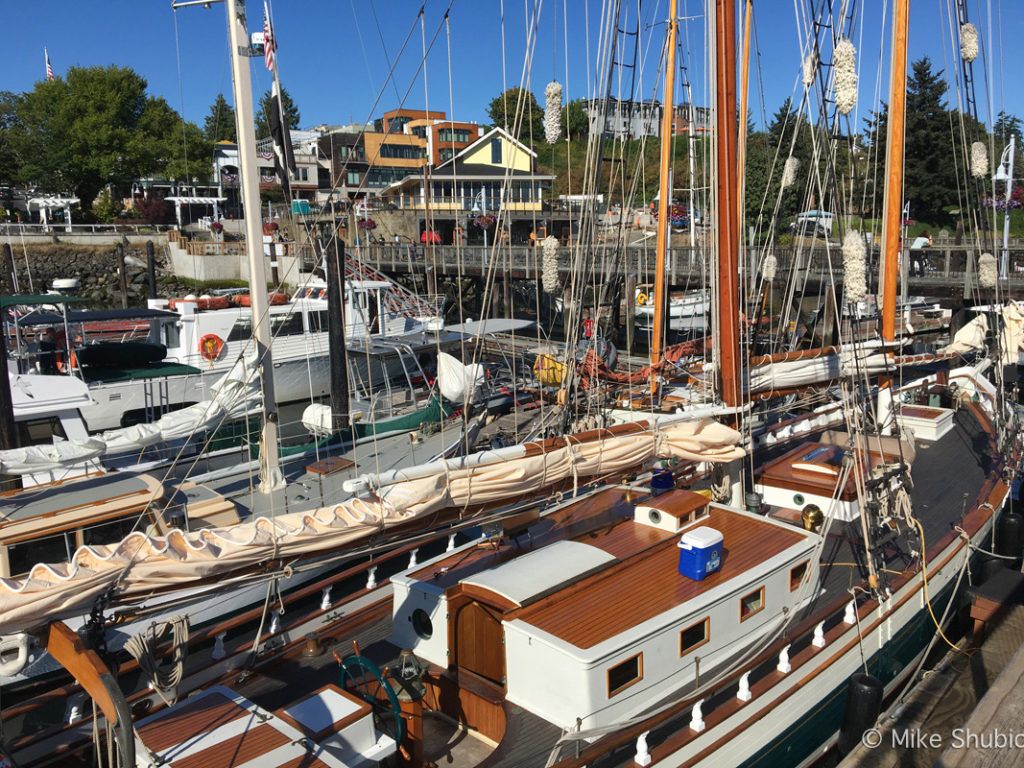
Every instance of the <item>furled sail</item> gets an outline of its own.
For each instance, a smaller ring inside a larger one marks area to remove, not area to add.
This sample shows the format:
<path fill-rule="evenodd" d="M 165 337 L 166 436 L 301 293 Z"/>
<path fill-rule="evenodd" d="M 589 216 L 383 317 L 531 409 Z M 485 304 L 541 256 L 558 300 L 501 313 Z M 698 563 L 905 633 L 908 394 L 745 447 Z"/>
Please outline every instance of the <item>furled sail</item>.
<path fill-rule="evenodd" d="M 187 437 L 218 426 L 224 419 L 242 417 L 259 398 L 259 391 L 254 374 L 256 369 L 252 362 L 240 359 L 227 373 L 211 386 L 212 398 L 165 415 L 155 422 L 106 431 L 98 436 L 79 441 L 57 440 L 52 444 L 0 451 L 0 472 L 11 475 L 22 475 L 73 467 L 112 453 L 134 450 L 158 443 Z"/>
<path fill-rule="evenodd" d="M 84 613 L 95 600 L 116 584 L 115 600 L 137 598 L 158 589 L 191 588 L 272 559 L 287 561 L 351 547 L 366 538 L 444 508 L 506 502 L 565 480 L 581 481 L 628 472 L 662 456 L 712 462 L 736 460 L 744 455 L 741 433 L 708 419 L 694 421 L 678 421 L 653 430 L 640 423 L 478 454 L 457 460 L 435 462 L 406 470 L 364 478 L 364 485 L 374 492 L 310 512 L 285 514 L 229 526 L 188 532 L 174 529 L 164 537 L 135 532 L 113 546 L 81 546 L 68 563 L 34 565 L 27 574 L 15 579 L 0 579 L 0 634 L 26 630 L 53 620 Z"/>

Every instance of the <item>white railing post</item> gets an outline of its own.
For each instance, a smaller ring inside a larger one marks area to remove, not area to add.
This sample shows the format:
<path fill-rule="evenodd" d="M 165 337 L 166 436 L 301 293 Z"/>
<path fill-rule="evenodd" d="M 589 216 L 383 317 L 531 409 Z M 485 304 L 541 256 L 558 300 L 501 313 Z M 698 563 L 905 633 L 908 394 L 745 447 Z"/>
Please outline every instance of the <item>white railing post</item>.
<path fill-rule="evenodd" d="M 819 648 L 824 648 L 826 644 L 826 640 L 824 634 L 824 622 L 821 622 L 815 627 L 814 634 L 812 641 L 812 646 Z"/>
<path fill-rule="evenodd" d="M 706 725 L 702 716 L 702 704 L 704 700 L 702 699 L 697 702 L 694 705 L 691 712 L 691 720 L 689 725 L 690 729 L 698 733 L 705 731 Z"/>
<path fill-rule="evenodd" d="M 737 699 L 746 702 L 750 701 L 752 698 L 752 693 L 749 684 L 749 679 L 750 673 L 749 671 L 742 675 L 739 682 L 739 688 L 737 694 Z"/>
<path fill-rule="evenodd" d="M 634 764 L 643 767 L 649 766 L 652 762 L 652 757 L 649 751 L 647 741 L 648 731 L 644 731 L 638 738 L 636 744 L 636 752 L 634 758 Z"/>

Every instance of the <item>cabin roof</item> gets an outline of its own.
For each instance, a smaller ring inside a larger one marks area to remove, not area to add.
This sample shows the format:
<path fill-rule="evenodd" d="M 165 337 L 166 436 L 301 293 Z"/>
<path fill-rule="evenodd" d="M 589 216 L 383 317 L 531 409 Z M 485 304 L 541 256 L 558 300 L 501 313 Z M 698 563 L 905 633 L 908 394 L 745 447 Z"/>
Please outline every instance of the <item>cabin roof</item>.
<path fill-rule="evenodd" d="M 140 512 L 146 508 L 150 502 L 164 496 L 164 485 L 150 475 L 133 475 L 117 473 L 113 474 L 78 478 L 43 488 L 33 488 L 0 498 L 0 543 L 10 543 L 36 537 L 42 533 L 59 531 L 84 524 Z"/>
<path fill-rule="evenodd" d="M 594 546 L 576 541 L 562 540 L 465 579 L 462 583 L 493 592 L 520 607 L 531 600 L 538 599 L 557 590 L 564 585 L 617 561 L 616 557 Z"/>
<path fill-rule="evenodd" d="M 747 513 L 711 506 L 708 515 L 693 523 L 693 527 L 708 526 L 721 532 L 724 537 L 722 568 L 702 581 L 694 581 L 678 573 L 678 549 L 675 535 L 642 555 L 613 565 L 561 589 L 528 607 L 506 614 L 506 620 L 518 620 L 578 648 L 591 648 L 743 575 L 793 546 L 807 542 L 812 534 Z"/>

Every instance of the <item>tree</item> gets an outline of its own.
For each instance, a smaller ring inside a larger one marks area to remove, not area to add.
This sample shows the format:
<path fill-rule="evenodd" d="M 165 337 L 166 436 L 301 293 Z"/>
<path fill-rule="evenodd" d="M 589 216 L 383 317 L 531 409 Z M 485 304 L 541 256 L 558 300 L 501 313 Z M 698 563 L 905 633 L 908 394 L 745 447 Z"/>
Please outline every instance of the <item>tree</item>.
<path fill-rule="evenodd" d="M 105 67 L 71 67 L 64 78 L 38 82 L 32 90 L 21 95 L 17 100 L 15 125 L 9 131 L 10 144 L 20 161 L 13 176 L 18 183 L 38 185 L 52 192 L 71 192 L 80 198 L 82 209 L 88 210 L 99 191 L 108 184 L 127 185 L 137 178 L 172 168 L 176 160 L 182 160 L 179 175 L 183 179 L 187 164 L 191 176 L 207 175 L 209 153 L 203 154 L 195 140 L 199 128 L 183 121 L 164 100 L 147 97 L 145 80 L 128 67 Z M 183 163 L 186 152 L 190 161 Z"/>
<path fill-rule="evenodd" d="M 122 211 L 120 201 L 116 199 L 110 187 L 107 187 L 100 191 L 94 200 L 91 209 L 92 214 L 96 220 L 102 223 L 110 223 L 116 220 Z"/>
<path fill-rule="evenodd" d="M 871 212 L 880 213 L 883 205 L 885 180 L 884 163 L 887 149 L 888 107 L 883 102 L 880 111 L 870 113 L 869 117 L 865 118 L 864 143 L 866 148 L 865 161 L 860 174 L 862 181 L 862 199 Z"/>
<path fill-rule="evenodd" d="M 1022 150 L 1022 132 L 1021 128 L 1022 124 L 1021 119 L 1004 111 L 1000 111 L 993 126 L 993 134 L 1000 143 L 1005 144 L 1009 142 L 1011 136 L 1015 137 L 1018 152 Z"/>
<path fill-rule="evenodd" d="M 905 194 L 910 203 L 913 217 L 935 223 L 947 217 L 944 208 L 956 202 L 957 181 L 955 164 L 948 159 L 955 148 L 950 146 L 949 115 L 944 101 L 947 87 L 941 76 L 942 72 L 932 72 L 930 58 L 926 56 L 914 62 L 907 89 Z"/>
<path fill-rule="evenodd" d="M 535 97 L 531 92 L 517 86 L 508 89 L 491 101 L 487 111 L 491 121 L 495 126 L 502 127 L 521 141 L 539 143 L 543 140 L 543 113 Z"/>
<path fill-rule="evenodd" d="M 211 174 L 212 144 L 197 125 L 181 118 L 162 97 L 148 99 L 139 123 L 140 128 L 145 135 L 152 137 L 150 164 L 168 178 L 189 182 L 194 179 L 200 182 L 206 182 Z"/>
<path fill-rule="evenodd" d="M 269 89 L 261 98 L 255 117 L 256 139 L 262 139 L 270 136 L 270 113 L 272 101 L 272 93 Z M 300 121 L 300 112 L 287 90 L 281 87 L 281 100 L 282 112 L 289 130 L 297 129 Z"/>
<path fill-rule="evenodd" d="M 13 183 L 18 169 L 21 165 L 20 158 L 14 146 L 14 136 L 17 129 L 17 110 L 19 99 L 17 94 L 7 91 L 0 91 L 0 184 L 9 185 Z"/>
<path fill-rule="evenodd" d="M 228 103 L 223 94 L 218 94 L 210 108 L 204 122 L 203 131 L 206 140 L 212 143 L 222 141 L 237 142 L 237 134 L 235 120 L 235 113 L 233 107 Z"/>
<path fill-rule="evenodd" d="M 568 102 L 564 111 L 563 118 L 564 122 L 563 129 L 563 133 L 567 138 L 574 139 L 584 138 L 588 135 L 590 125 L 588 116 L 582 99 L 578 99 Z"/>

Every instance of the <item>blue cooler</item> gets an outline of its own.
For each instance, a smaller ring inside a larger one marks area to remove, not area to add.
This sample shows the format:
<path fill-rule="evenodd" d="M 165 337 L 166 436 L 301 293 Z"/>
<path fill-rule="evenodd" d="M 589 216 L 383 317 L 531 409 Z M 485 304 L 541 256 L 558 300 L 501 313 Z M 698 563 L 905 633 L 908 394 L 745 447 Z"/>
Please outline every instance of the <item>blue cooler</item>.
<path fill-rule="evenodd" d="M 708 527 L 698 527 L 683 534 L 678 544 L 679 550 L 679 573 L 693 580 L 701 581 L 708 575 L 716 572 L 721 568 L 724 536 L 718 530 Z"/>

